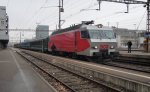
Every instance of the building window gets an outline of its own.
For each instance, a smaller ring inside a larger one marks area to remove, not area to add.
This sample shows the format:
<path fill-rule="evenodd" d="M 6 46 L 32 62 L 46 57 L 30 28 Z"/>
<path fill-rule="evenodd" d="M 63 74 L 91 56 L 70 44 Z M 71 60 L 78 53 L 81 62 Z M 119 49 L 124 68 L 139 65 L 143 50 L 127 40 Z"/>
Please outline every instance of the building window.
<path fill-rule="evenodd" d="M 1 26 L 5 25 L 4 24 L 4 21 L 1 21 Z"/>

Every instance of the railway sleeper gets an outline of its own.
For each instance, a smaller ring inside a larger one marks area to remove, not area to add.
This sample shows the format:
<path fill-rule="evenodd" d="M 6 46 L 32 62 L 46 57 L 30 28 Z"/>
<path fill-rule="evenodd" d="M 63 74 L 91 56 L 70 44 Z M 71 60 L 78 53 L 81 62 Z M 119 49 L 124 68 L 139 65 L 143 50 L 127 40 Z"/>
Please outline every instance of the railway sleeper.
<path fill-rule="evenodd" d="M 67 80 L 78 81 L 76 80 L 81 81 L 80 79 L 76 78 L 71 78 L 72 76 L 71 77 L 67 77 Z"/>
<path fill-rule="evenodd" d="M 90 89 L 82 89 L 77 91 L 80 92 L 107 92 L 109 91 L 104 91 L 104 89 L 102 88 L 92 88 Z"/>
<path fill-rule="evenodd" d="M 93 85 L 88 85 L 90 84 L 86 85 L 81 85 L 72 87 L 73 89 L 79 91 L 79 90 L 88 89 L 96 88 L 100 88 L 100 87 Z"/>
<path fill-rule="evenodd" d="M 66 72 L 65 74 L 65 72 L 61 70 L 57 70 L 60 72 L 56 72 L 55 75 L 57 76 L 61 76 L 62 75 L 63 76 L 67 74 Z"/>
<path fill-rule="evenodd" d="M 75 83 L 82 83 L 80 82 L 84 83 L 88 83 L 89 81 L 81 79 L 73 79 L 77 82 Z"/>
<path fill-rule="evenodd" d="M 80 82 L 82 83 L 76 82 L 72 83 L 69 84 L 68 82 L 67 85 L 72 86 L 76 86 L 83 85 L 87 85 L 91 82 L 84 83 Z"/>
<path fill-rule="evenodd" d="M 67 79 L 69 77 L 66 73 L 66 75 L 55 75 L 57 78 L 62 79 Z"/>
<path fill-rule="evenodd" d="M 76 80 L 74 79 L 70 79 L 70 77 L 60 78 L 59 76 L 58 78 L 63 81 L 65 80 L 72 81 L 77 81 L 77 78 Z"/>
<path fill-rule="evenodd" d="M 143 71 L 150 72 L 150 67 L 146 66 L 136 65 L 131 64 L 133 65 L 128 64 L 130 65 L 126 65 L 122 63 L 118 62 L 119 63 L 111 62 L 107 62 L 109 63 L 105 63 L 108 65 L 120 67 L 129 68 L 130 69 Z"/>
<path fill-rule="evenodd" d="M 132 58 L 122 57 L 124 58 L 121 57 L 113 60 L 113 61 L 119 62 L 130 63 L 134 64 L 145 65 L 149 66 L 150 64 L 149 60 L 147 59 L 142 59 L 136 58 Z"/>
<path fill-rule="evenodd" d="M 54 75 L 61 72 L 60 71 L 60 70 L 52 68 L 51 67 L 51 71 L 49 71 L 49 73 L 54 74 Z"/>
<path fill-rule="evenodd" d="M 74 83 L 77 82 L 75 80 L 71 81 L 66 80 L 62 82 L 64 82 L 64 83 L 68 84 L 71 83 L 69 84 Z"/>

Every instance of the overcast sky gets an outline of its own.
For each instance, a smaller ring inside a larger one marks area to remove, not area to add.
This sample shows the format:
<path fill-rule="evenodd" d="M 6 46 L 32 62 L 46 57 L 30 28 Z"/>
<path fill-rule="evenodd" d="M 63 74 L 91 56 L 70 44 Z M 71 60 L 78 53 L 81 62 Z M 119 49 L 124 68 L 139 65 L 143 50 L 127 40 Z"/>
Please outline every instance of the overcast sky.
<path fill-rule="evenodd" d="M 78 24 L 82 22 L 80 21 L 94 20 L 96 25 L 97 24 L 102 24 L 105 26 L 116 26 L 118 25 L 119 28 L 136 29 L 142 30 L 146 30 L 146 8 L 143 7 L 143 5 L 130 5 L 129 8 L 129 13 L 123 13 L 127 11 L 126 5 L 124 4 L 108 2 L 102 2 L 101 5 L 101 11 L 91 10 L 89 9 L 98 9 L 98 4 L 97 0 L 64 0 L 64 13 L 62 13 L 62 20 L 65 20 L 65 22 L 62 26 L 62 28 L 68 27 L 73 24 Z M 60 0 L 0 0 L 0 6 L 6 6 L 6 8 L 9 18 L 9 28 L 12 29 L 35 29 L 37 25 L 38 24 L 45 25 L 49 25 L 49 29 L 51 30 L 55 30 L 56 29 L 56 25 L 58 25 L 58 1 Z M 24 39 L 30 39 L 35 37 L 35 32 L 15 32 L 13 31 L 9 32 L 10 42 L 19 42 L 21 38 L 23 42 Z M 140 1 L 148 1 L 146 0 L 137 0 Z M 48 8 L 43 8 L 46 7 Z"/>
<path fill-rule="evenodd" d="M 66 27 L 70 26 L 72 24 L 76 24 L 86 20 L 94 20 L 96 24 L 102 24 L 106 26 L 110 25 L 108 26 L 117 26 L 117 25 L 122 28 L 134 29 L 139 26 L 139 29 L 145 30 L 146 28 L 146 8 L 143 7 L 143 5 L 130 5 L 130 8 L 129 13 L 124 13 L 122 12 L 126 12 L 126 6 L 125 4 L 121 4 L 108 2 L 102 2 L 101 7 L 101 11 L 91 10 L 82 10 L 85 9 L 97 9 L 98 7 L 98 5 L 97 0 L 64 0 L 64 13 L 62 13 L 62 20 L 65 20 L 65 22 L 62 26 L 63 28 Z M 18 28 L 19 29 L 29 29 L 27 28 L 35 29 L 36 25 L 39 24 L 49 25 L 51 30 L 55 29 L 58 24 L 58 1 L 60 0 L 0 0 L 0 6 L 7 6 L 7 11 L 9 18 L 9 25 L 10 29 Z M 45 8 L 41 8 L 44 7 L 48 7 L 46 6 L 51 6 L 53 7 Z M 145 0 L 140 0 L 143 1 L 147 1 Z M 141 17 L 145 16 L 144 17 L 144 18 Z"/>

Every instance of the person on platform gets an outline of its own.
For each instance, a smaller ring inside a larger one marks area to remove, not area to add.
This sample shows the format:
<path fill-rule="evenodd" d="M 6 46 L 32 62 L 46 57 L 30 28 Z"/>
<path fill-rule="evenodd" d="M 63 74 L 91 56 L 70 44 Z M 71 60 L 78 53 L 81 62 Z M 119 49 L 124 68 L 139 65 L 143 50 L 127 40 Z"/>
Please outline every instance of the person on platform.
<path fill-rule="evenodd" d="M 131 41 L 128 41 L 127 46 L 128 44 L 128 53 L 131 53 L 131 49 L 132 43 Z"/>

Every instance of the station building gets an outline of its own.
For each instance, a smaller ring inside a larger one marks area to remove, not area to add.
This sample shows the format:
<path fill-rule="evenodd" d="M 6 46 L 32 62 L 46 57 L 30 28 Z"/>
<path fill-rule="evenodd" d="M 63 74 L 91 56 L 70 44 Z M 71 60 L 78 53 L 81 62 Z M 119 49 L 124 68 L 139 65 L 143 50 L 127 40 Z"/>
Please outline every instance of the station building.
<path fill-rule="evenodd" d="M 134 49 L 139 48 L 140 48 L 140 47 L 144 40 L 144 36 L 143 36 L 140 34 L 144 32 L 147 30 L 133 30 L 122 28 L 113 28 L 114 32 L 116 35 L 117 40 L 118 44 L 118 48 L 127 48 L 127 42 L 130 40 L 132 43 L 132 48 L 136 48 Z"/>

